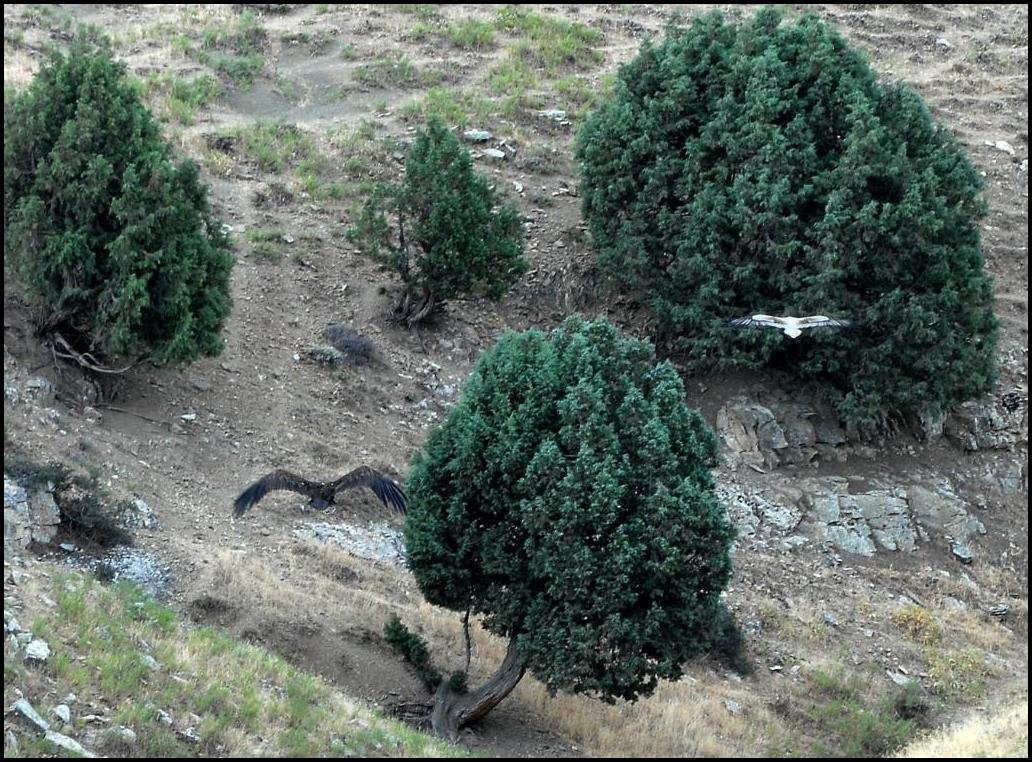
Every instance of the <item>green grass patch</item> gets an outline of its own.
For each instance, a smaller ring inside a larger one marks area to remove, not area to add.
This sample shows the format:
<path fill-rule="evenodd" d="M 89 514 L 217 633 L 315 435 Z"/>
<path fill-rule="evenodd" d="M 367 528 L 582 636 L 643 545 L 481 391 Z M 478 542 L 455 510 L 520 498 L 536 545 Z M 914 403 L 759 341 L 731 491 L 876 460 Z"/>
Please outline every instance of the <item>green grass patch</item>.
<path fill-rule="evenodd" d="M 283 231 L 273 228 L 251 228 L 245 231 L 245 238 L 251 243 L 251 253 L 253 258 L 260 261 L 276 263 L 283 259 L 285 248 L 285 241 Z"/>
<path fill-rule="evenodd" d="M 353 76 L 356 82 L 371 87 L 394 87 L 405 88 L 429 86 L 439 81 L 440 77 L 437 73 L 420 69 L 401 51 L 393 51 L 377 58 L 372 62 L 358 66 L 354 69 Z"/>
<path fill-rule="evenodd" d="M 144 92 L 151 102 L 158 116 L 163 120 L 188 125 L 194 123 L 197 111 L 207 106 L 215 100 L 219 93 L 219 85 L 215 78 L 208 75 L 202 75 L 190 79 L 167 73 L 156 73 L 148 76 L 144 82 Z"/>
<path fill-rule="evenodd" d="M 583 24 L 529 10 L 523 6 L 508 5 L 498 9 L 495 25 L 499 30 L 518 38 L 510 48 L 511 56 L 555 77 L 562 71 L 572 69 L 582 70 L 598 66 L 603 60 L 603 54 L 594 47 L 603 41 L 601 33 Z"/>
<path fill-rule="evenodd" d="M 253 162 L 264 172 L 279 173 L 305 159 L 311 158 L 318 152 L 312 137 L 296 126 L 280 122 L 256 122 L 252 124 L 232 129 L 223 134 L 238 141 L 242 155 Z"/>
<path fill-rule="evenodd" d="M 230 79 L 238 85 L 251 85 L 263 70 L 265 65 L 264 52 L 268 44 L 268 34 L 252 10 L 247 9 L 231 22 L 216 25 L 204 31 L 199 49 L 187 42 L 183 49 L 185 53 Z"/>
<path fill-rule="evenodd" d="M 894 690 L 874 700 L 867 699 L 863 691 L 870 686 L 858 676 L 817 670 L 810 677 L 809 705 L 801 711 L 821 739 L 813 750 L 816 755 L 843 757 L 867 757 L 888 755 L 907 743 L 919 728 L 917 718 L 923 711 L 920 690 L 916 685 Z"/>
<path fill-rule="evenodd" d="M 89 576 L 55 567 L 40 567 L 28 584 L 19 588 L 25 608 L 18 615 L 47 637 L 53 655 L 44 668 L 27 667 L 5 639 L 5 706 L 14 703 L 16 684 L 36 707 L 46 706 L 49 697 L 75 692 L 82 707 L 104 703 L 113 724 L 96 737 L 90 752 L 130 757 L 227 756 L 323 756 L 330 752 L 360 756 L 454 756 L 466 753 L 398 724 L 344 696 L 319 678 L 297 670 L 278 657 L 207 628 L 195 628 L 179 620 L 176 614 L 127 585 L 106 586 Z M 5 756 L 64 756 L 60 751 L 18 726 L 19 752 Z M 191 743 L 176 733 L 190 725 L 198 735 L 198 743 Z M 127 739 L 116 726 L 128 727 L 136 737 Z M 45 607 L 43 595 L 57 601 L 57 606 Z M 146 653 L 153 653 L 159 665 L 147 664 Z M 160 720 L 165 716 L 173 718 L 173 727 Z M 187 720 L 197 714 L 199 722 Z"/>
<path fill-rule="evenodd" d="M 932 648 L 926 655 L 933 692 L 946 700 L 974 701 L 984 697 L 988 690 L 988 680 L 998 676 L 998 671 L 990 666 L 981 652 L 972 648 L 956 650 Z"/>
<path fill-rule="evenodd" d="M 456 47 L 466 50 L 480 50 L 493 47 L 495 43 L 494 36 L 495 29 L 493 23 L 472 19 L 468 19 L 447 26 L 445 30 L 445 37 Z"/>
<path fill-rule="evenodd" d="M 414 15 L 422 19 L 429 19 L 436 18 L 439 14 L 437 4 L 395 4 L 384 6 L 391 10 L 410 15 Z"/>
<path fill-rule="evenodd" d="M 312 34 L 306 31 L 285 32 L 280 35 L 280 40 L 283 45 L 305 47 L 311 54 L 317 54 L 323 52 L 332 45 L 335 36 L 329 29 L 321 29 Z"/>
<path fill-rule="evenodd" d="M 430 89 L 423 98 L 403 105 L 399 111 L 402 118 L 411 121 L 425 121 L 435 116 L 440 118 L 448 124 L 464 128 L 475 124 L 482 127 L 496 111 L 491 101 L 473 92 L 456 88 L 440 87 Z"/>

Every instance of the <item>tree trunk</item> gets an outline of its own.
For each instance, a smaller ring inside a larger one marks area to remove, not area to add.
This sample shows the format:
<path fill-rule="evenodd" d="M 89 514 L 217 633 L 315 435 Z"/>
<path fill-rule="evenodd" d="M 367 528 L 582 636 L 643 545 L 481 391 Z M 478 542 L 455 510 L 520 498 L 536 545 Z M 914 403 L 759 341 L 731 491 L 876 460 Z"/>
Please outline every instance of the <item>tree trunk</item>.
<path fill-rule="evenodd" d="M 447 680 L 442 681 L 435 694 L 430 720 L 434 732 L 440 737 L 454 741 L 460 729 L 481 719 L 500 703 L 515 687 L 526 672 L 526 658 L 518 653 L 515 636 L 509 642 L 506 656 L 498 670 L 480 688 L 464 694 L 456 693 L 450 686 Z"/>
<path fill-rule="evenodd" d="M 394 309 L 393 319 L 404 323 L 410 328 L 417 323 L 421 322 L 431 315 L 438 305 L 433 293 L 428 290 L 424 289 L 417 295 L 407 289 Z"/>

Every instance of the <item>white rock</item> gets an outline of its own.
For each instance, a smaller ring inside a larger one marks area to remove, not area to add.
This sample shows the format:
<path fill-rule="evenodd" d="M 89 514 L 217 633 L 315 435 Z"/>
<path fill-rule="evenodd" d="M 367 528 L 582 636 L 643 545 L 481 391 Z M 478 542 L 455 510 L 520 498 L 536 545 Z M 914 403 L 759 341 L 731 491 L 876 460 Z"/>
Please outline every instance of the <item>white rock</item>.
<path fill-rule="evenodd" d="M 49 657 L 51 652 L 46 641 L 37 638 L 31 641 L 25 650 L 24 658 L 39 661 L 44 661 Z"/>
<path fill-rule="evenodd" d="M 123 726 L 119 726 L 116 731 L 120 735 L 122 739 L 130 743 L 135 742 L 137 737 L 134 731 L 127 727 Z"/>
<path fill-rule="evenodd" d="M 94 758 L 96 755 L 88 751 L 73 739 L 60 733 L 54 731 L 48 730 L 45 735 L 46 740 L 55 745 L 86 758 Z"/>
<path fill-rule="evenodd" d="M 25 698 L 20 698 L 11 706 L 11 710 L 20 714 L 34 724 L 40 729 L 44 731 L 48 730 L 50 726 L 49 722 L 39 715 L 29 702 Z"/>
<path fill-rule="evenodd" d="M 1015 156 L 1015 150 L 1006 140 L 998 140 L 996 141 L 985 141 L 986 145 L 997 149 L 1006 153 L 1011 156 Z"/>
<path fill-rule="evenodd" d="M 69 724 L 71 721 L 71 714 L 70 707 L 65 704 L 60 704 L 52 708 L 52 713 L 60 719 L 65 724 Z"/>

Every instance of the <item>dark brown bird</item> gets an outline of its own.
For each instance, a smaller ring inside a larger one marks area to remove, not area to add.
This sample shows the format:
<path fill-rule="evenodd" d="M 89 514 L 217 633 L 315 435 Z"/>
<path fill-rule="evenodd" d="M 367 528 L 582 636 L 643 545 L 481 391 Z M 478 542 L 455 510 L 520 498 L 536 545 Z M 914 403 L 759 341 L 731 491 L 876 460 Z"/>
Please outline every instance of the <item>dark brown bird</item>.
<path fill-rule="evenodd" d="M 263 477 L 244 490 L 234 503 L 234 517 L 239 518 L 271 491 L 288 490 L 310 497 L 310 506 L 317 509 L 324 509 L 335 504 L 335 496 L 339 491 L 362 486 L 372 489 L 385 506 L 404 514 L 406 510 L 406 496 L 400 487 L 392 480 L 368 466 L 362 466 L 334 481 L 325 483 L 311 481 L 284 470 L 277 470 Z"/>

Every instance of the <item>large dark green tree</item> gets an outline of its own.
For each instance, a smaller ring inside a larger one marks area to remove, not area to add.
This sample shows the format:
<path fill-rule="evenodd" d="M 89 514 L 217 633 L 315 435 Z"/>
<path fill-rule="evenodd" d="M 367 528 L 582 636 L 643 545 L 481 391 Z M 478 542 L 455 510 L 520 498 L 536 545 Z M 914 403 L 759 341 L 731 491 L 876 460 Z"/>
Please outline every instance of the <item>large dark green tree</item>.
<path fill-rule="evenodd" d="M 4 249 L 39 308 L 41 333 L 48 334 L 59 352 L 101 362 L 117 357 L 146 358 L 157 363 L 186 361 L 222 351 L 221 328 L 230 310 L 229 277 L 234 258 L 220 222 L 212 214 L 194 163 L 173 161 L 170 149 L 128 78 L 124 64 L 114 61 L 108 44 L 93 30 L 80 31 L 67 53 L 53 52 L 31 85 L 4 105 Z"/>
<path fill-rule="evenodd" d="M 651 344 L 622 337 L 611 324 L 572 318 L 549 335 L 536 330 L 505 334 L 477 365 L 460 400 L 443 427 L 431 435 L 409 474 L 410 508 L 405 531 L 409 564 L 427 600 L 456 611 L 483 615 L 484 627 L 508 641 L 508 654 L 496 673 L 482 686 L 460 695 L 447 680 L 437 690 L 432 718 L 436 732 L 448 735 L 483 716 L 509 693 L 528 669 L 551 689 L 633 700 L 652 691 L 660 679 L 677 679 L 684 661 L 708 649 L 720 609 L 719 596 L 729 577 L 732 528 L 714 496 L 710 470 L 716 458 L 716 443 L 701 416 L 687 405 L 682 381 L 671 365 L 657 362 Z"/>
<path fill-rule="evenodd" d="M 694 368 L 774 366 L 804 378 L 827 381 L 838 394 L 840 412 L 851 424 L 875 425 L 891 413 L 921 413 L 976 396 L 990 388 L 995 372 L 996 323 L 992 309 L 992 284 L 984 269 L 978 222 L 985 213 L 981 178 L 949 131 L 934 124 L 919 96 L 906 86 L 880 83 L 864 58 L 823 22 L 811 14 L 790 25 L 768 8 L 743 25 L 727 24 L 719 14 L 704 15 L 688 28 L 671 27 L 662 43 L 646 43 L 635 60 L 621 69 L 614 96 L 589 118 L 578 137 L 584 211 L 601 260 L 653 314 L 661 334 Z M 842 316 L 862 321 L 858 331 L 810 333 L 795 341 L 775 332 L 734 330 L 725 320 L 753 313 Z"/>
<path fill-rule="evenodd" d="M 399 185 L 381 187 L 368 198 L 350 236 L 371 255 L 399 274 L 406 288 L 395 312 L 411 325 L 430 316 L 448 300 L 476 295 L 499 299 L 526 270 L 527 264 L 522 255 L 524 237 L 521 214 L 513 204 L 502 203 L 484 175 L 475 171 L 469 153 L 439 119 L 434 118 L 420 131 L 406 163 L 404 181 Z"/>

